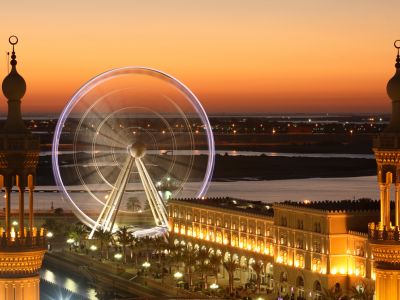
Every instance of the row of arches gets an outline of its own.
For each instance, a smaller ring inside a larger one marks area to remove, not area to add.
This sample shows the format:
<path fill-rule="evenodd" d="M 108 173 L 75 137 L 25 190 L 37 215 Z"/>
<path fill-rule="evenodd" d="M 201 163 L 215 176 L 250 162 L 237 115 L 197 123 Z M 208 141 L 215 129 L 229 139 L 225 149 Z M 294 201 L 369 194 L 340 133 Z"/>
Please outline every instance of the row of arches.
<path fill-rule="evenodd" d="M 305 288 L 305 281 L 303 276 L 301 275 L 297 276 L 295 283 L 295 290 L 293 286 L 289 291 L 288 275 L 286 271 L 282 271 L 280 274 L 279 279 L 279 291 L 280 295 L 295 294 L 296 294 L 298 300 L 299 299 L 306 299 Z M 322 288 L 321 283 L 319 280 L 315 280 L 313 284 L 313 298 L 314 300 L 318 300 L 322 299 Z"/>
<path fill-rule="evenodd" d="M 231 257 L 239 263 L 239 268 L 234 276 L 238 279 L 243 279 L 248 281 L 252 280 L 256 280 L 256 275 L 250 266 L 254 264 L 258 263 L 263 265 L 263 271 L 261 275 L 261 283 L 267 287 L 267 289 L 274 290 L 283 296 L 289 294 L 295 294 L 298 299 L 306 299 L 307 297 L 305 290 L 305 279 L 303 275 L 296 276 L 295 287 L 291 286 L 288 281 L 288 275 L 287 271 L 282 271 L 277 279 L 274 278 L 274 268 L 273 263 L 262 259 L 262 257 L 252 256 L 248 257 L 242 254 L 230 251 L 231 249 L 214 247 L 211 245 L 202 245 L 198 243 L 189 241 L 188 243 L 183 240 L 174 239 L 174 244 L 183 246 L 192 247 L 195 249 L 205 249 L 212 253 L 216 253 L 222 256 L 224 261 L 228 261 Z M 313 290 L 312 299 L 317 300 L 322 299 L 322 286 L 320 280 L 315 280 L 312 289 Z M 245 271 L 245 276 L 243 276 L 243 271 Z"/>
<path fill-rule="evenodd" d="M 272 290 L 274 287 L 273 268 L 273 264 L 270 262 L 262 259 L 260 259 L 264 257 L 252 256 L 249 257 L 239 253 L 230 251 L 230 249 L 224 248 L 214 247 L 210 245 L 201 245 L 197 243 L 193 242 L 186 242 L 183 240 L 174 239 L 174 244 L 184 246 L 191 247 L 195 249 L 206 249 L 210 253 L 215 253 L 221 256 L 223 261 L 227 261 L 232 258 L 238 262 L 239 268 L 235 272 L 234 276 L 236 281 L 240 281 L 242 284 L 253 281 L 254 283 L 257 279 L 257 272 L 251 266 L 255 264 L 259 264 L 262 268 L 262 271 L 259 273 L 261 285 L 265 286 L 266 289 Z M 222 265 L 221 267 L 222 274 L 224 271 Z"/>

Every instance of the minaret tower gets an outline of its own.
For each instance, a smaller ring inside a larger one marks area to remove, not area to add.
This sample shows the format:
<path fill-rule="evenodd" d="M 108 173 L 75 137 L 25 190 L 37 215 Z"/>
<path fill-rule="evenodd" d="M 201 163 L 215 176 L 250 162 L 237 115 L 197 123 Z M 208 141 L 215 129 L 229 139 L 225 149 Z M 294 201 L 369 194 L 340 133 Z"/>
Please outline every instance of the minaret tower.
<path fill-rule="evenodd" d="M 400 224 L 400 52 L 400 39 L 393 44 L 397 48 L 396 69 L 396 73 L 389 81 L 387 85 L 387 93 L 392 101 L 392 113 L 390 122 L 386 129 L 378 136 L 374 140 L 374 151 L 377 163 L 378 179 L 380 191 L 380 223 L 369 223 L 369 239 L 373 256 L 375 263 L 375 274 L 376 278 L 375 287 L 376 300 L 393 299 L 400 299 L 400 233 L 399 228 Z M 391 210 L 390 192 L 392 187 L 394 187 L 394 197 L 395 201 L 394 210 L 394 214 Z"/>
<path fill-rule="evenodd" d="M 8 100 L 8 115 L 4 127 L 0 132 L 0 187 L 4 191 L 5 203 L 3 227 L 0 228 L 0 300 L 39 300 L 39 284 L 40 280 L 38 272 L 41 266 L 46 247 L 45 234 L 44 230 L 35 228 L 33 221 L 33 193 L 39 154 L 39 140 L 32 136 L 31 132 L 25 127 L 21 114 L 21 99 L 24 95 L 26 90 L 25 80 L 18 73 L 16 67 L 17 63 L 14 46 L 18 43 L 18 37 L 12 36 L 8 39 L 12 46 L 11 65 L 11 71 L 4 79 L 2 85 L 2 92 Z M 28 222 L 25 222 L 25 201 L 24 196 L 27 189 L 29 194 L 29 211 L 27 215 Z M 18 191 L 18 200 L 14 202 L 11 196 L 14 186 Z M 15 222 L 11 222 L 12 217 Z"/>

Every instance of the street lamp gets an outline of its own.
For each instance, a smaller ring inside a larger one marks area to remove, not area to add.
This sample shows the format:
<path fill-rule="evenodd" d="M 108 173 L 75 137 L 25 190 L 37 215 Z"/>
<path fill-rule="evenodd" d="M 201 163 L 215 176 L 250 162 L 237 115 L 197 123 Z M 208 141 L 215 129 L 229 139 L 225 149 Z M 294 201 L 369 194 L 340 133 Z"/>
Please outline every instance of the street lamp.
<path fill-rule="evenodd" d="M 67 243 L 68 245 L 69 243 L 70 251 L 72 250 L 72 246 L 75 241 L 74 239 L 70 238 L 66 241 Z"/>
<path fill-rule="evenodd" d="M 147 277 L 147 272 L 148 268 L 152 265 L 147 261 L 145 261 L 142 265 L 142 266 L 144 269 L 145 278 Z M 147 280 L 145 279 L 145 285 L 147 285 Z"/>
<path fill-rule="evenodd" d="M 178 280 L 182 278 L 183 276 L 184 275 L 180 272 L 178 271 L 173 274 L 175 275 L 173 275 L 176 280 Z"/>
<path fill-rule="evenodd" d="M 114 256 L 115 259 L 120 260 L 122 258 L 122 254 L 120 253 L 116 253 Z"/>
<path fill-rule="evenodd" d="M 215 295 L 215 291 L 219 288 L 219 285 L 215 283 L 214 283 L 210 285 L 210 289 L 212 290 L 212 294 Z"/>
<path fill-rule="evenodd" d="M 53 233 L 50 231 L 48 232 L 47 232 L 46 236 L 49 240 L 53 237 Z M 51 251 L 51 245 L 49 241 L 48 244 L 48 250 Z"/>
<path fill-rule="evenodd" d="M 92 258 L 94 258 L 94 254 L 97 249 L 97 246 L 96 245 L 92 245 L 91 244 L 90 249 L 92 252 Z"/>
<path fill-rule="evenodd" d="M 178 287 L 177 292 L 177 296 L 179 291 L 180 286 L 179 282 L 180 280 L 183 276 L 184 275 L 180 272 L 178 271 L 173 274 L 175 275 L 173 275 L 177 282 Z"/>

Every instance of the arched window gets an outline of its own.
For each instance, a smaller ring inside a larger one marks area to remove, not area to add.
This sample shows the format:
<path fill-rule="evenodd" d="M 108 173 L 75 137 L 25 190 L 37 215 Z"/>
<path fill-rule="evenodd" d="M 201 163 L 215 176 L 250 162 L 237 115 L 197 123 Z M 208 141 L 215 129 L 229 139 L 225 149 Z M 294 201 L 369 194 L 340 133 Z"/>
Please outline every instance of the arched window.
<path fill-rule="evenodd" d="M 280 282 L 287 282 L 288 278 L 287 277 L 287 272 L 282 272 L 280 275 Z"/>
<path fill-rule="evenodd" d="M 297 296 L 297 298 L 298 300 L 305 299 L 304 282 L 304 278 L 302 276 L 298 276 L 296 280 Z"/>
<path fill-rule="evenodd" d="M 313 286 L 314 296 L 314 300 L 322 300 L 322 289 L 321 284 L 318 280 L 314 282 Z"/>
<path fill-rule="evenodd" d="M 282 272 L 280 275 L 280 292 L 282 296 L 287 294 L 288 290 L 288 283 L 287 285 L 288 277 L 287 272 Z"/>

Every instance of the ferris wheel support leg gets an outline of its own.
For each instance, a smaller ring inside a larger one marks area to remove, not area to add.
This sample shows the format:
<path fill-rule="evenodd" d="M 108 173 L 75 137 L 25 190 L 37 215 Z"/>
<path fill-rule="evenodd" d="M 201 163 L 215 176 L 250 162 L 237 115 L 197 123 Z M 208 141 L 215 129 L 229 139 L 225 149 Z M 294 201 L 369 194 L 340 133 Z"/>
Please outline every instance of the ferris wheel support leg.
<path fill-rule="evenodd" d="M 140 159 L 139 162 L 141 165 L 143 169 L 143 171 L 147 179 L 148 184 L 152 194 L 154 198 L 154 201 L 157 207 L 158 207 L 158 211 L 161 216 L 162 221 L 162 225 L 164 225 L 164 226 L 168 224 L 167 212 L 165 204 L 154 185 L 149 174 L 142 161 Z"/>
<path fill-rule="evenodd" d="M 122 198 L 126 188 L 134 162 L 134 158 L 129 157 L 124 167 L 121 171 L 117 180 L 117 183 L 113 192 L 115 191 L 112 196 L 112 207 L 111 207 L 108 215 L 104 225 L 107 230 L 111 232 L 113 228 L 117 212 L 118 212 Z"/>
<path fill-rule="evenodd" d="M 91 239 L 98 227 L 102 228 L 104 230 L 111 231 L 115 221 L 115 217 L 120 205 L 121 200 L 132 168 L 134 162 L 132 157 L 128 157 L 116 181 L 115 187 L 113 189 L 96 222 L 94 227 L 89 235 L 89 239 Z M 112 223 L 110 228 L 110 221 L 112 218 Z"/>
<path fill-rule="evenodd" d="M 142 179 L 143 184 L 145 182 L 147 186 L 148 192 L 145 193 L 150 195 L 149 199 L 151 199 L 156 210 L 160 221 L 161 221 L 161 225 L 166 226 L 167 226 L 168 222 L 168 221 L 165 204 L 164 203 L 156 189 L 147 170 L 144 165 L 141 159 L 137 159 L 137 163 L 138 169 L 140 169 L 144 176 L 144 180 Z"/>
<path fill-rule="evenodd" d="M 145 175 L 145 172 L 143 168 L 144 167 L 140 159 L 136 159 L 136 164 L 140 178 L 144 188 L 149 205 L 155 221 L 156 225 L 160 225 L 160 222 L 162 225 L 162 215 L 161 217 L 159 210 L 158 212 L 157 206 L 155 202 L 154 196 L 151 191 L 150 184 Z"/>

